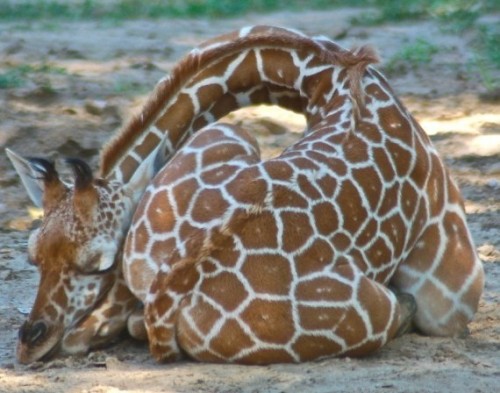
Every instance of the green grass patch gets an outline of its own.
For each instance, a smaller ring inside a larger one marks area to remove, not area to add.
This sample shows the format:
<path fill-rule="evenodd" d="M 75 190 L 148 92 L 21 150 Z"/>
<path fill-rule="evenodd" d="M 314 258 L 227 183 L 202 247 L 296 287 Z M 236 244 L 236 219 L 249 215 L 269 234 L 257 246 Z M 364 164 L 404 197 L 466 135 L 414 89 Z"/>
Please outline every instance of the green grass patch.
<path fill-rule="evenodd" d="M 389 73 L 400 72 L 405 72 L 409 68 L 415 68 L 431 62 L 433 55 L 439 51 L 439 47 L 423 39 L 417 39 L 416 41 L 405 46 L 394 55 L 388 62 L 386 69 Z"/>
<path fill-rule="evenodd" d="M 500 89 L 500 80 L 498 77 L 500 74 L 500 26 L 480 26 L 479 31 L 480 31 L 476 46 L 476 55 L 472 65 L 473 69 L 478 73 L 482 81 L 484 87 L 489 91 Z"/>
<path fill-rule="evenodd" d="M 420 19 L 429 15 L 429 8 L 431 0 L 413 1 L 415 0 L 374 0 L 368 2 L 365 4 L 376 8 L 375 12 L 361 12 L 359 16 L 352 19 L 352 24 L 367 26 L 379 25 L 386 22 L 402 21 L 412 19 Z"/>
<path fill-rule="evenodd" d="M 472 27 L 480 14 L 486 12 L 496 12 L 500 11 L 500 2 L 496 0 L 389 0 L 367 0 L 362 5 L 367 6 L 371 6 L 377 9 L 375 13 L 362 12 L 359 17 L 353 18 L 353 23 L 359 25 L 378 25 L 387 22 L 394 22 L 426 18 L 437 19 L 445 26 L 453 31 L 460 31 Z"/>
<path fill-rule="evenodd" d="M 138 95 L 145 94 L 150 91 L 149 87 L 136 81 L 132 81 L 128 79 L 119 79 L 114 81 L 112 85 L 111 90 L 114 94 L 122 96 L 134 96 Z"/>
<path fill-rule="evenodd" d="M 116 0 L 104 2 L 96 0 L 67 1 L 59 0 L 22 0 L 13 2 L 9 0 L 0 0 L 0 19 L 8 20 L 71 19 L 77 20 L 92 19 L 128 19 L 178 17 L 226 17 L 245 14 L 251 12 L 264 13 L 279 10 L 296 10 L 326 8 L 341 6 L 362 6 L 373 2 L 369 0 L 235 0 L 152 0 L 148 1 L 136 0 Z"/>
<path fill-rule="evenodd" d="M 453 33 L 458 33 L 471 28 L 474 27 L 476 21 L 482 12 L 484 12 L 485 4 L 476 0 L 448 0 L 446 1 L 436 1 L 429 7 L 429 14 L 440 22 L 444 29 Z"/>
<path fill-rule="evenodd" d="M 295 10 L 318 9 L 341 7 L 370 7 L 375 8 L 379 11 L 374 14 L 363 14 L 357 19 L 357 23 L 368 24 L 376 24 L 388 21 L 396 21 L 420 18 L 430 16 L 436 16 L 443 19 L 462 20 L 466 24 L 475 17 L 477 10 L 496 11 L 500 8 L 500 2 L 496 0 L 337 0 L 151 0 L 147 1 L 139 0 L 110 0 L 105 2 L 97 0 L 74 0 L 70 1 L 58 0 L 0 0 L 0 19 L 9 20 L 70 19 L 76 20 L 99 19 L 116 19 L 120 20 L 146 18 L 187 17 L 226 17 L 245 14 L 250 12 L 263 13 L 281 10 Z"/>
<path fill-rule="evenodd" d="M 67 74 L 67 70 L 63 67 L 56 66 L 50 63 L 45 62 L 38 64 L 20 64 L 14 68 L 24 75 L 33 74 L 58 74 L 60 75 Z"/>
<path fill-rule="evenodd" d="M 20 87 L 24 85 L 26 81 L 26 80 L 22 74 L 16 70 L 7 70 L 6 72 L 2 73 L 0 73 L 0 89 L 7 89 Z"/>
<path fill-rule="evenodd" d="M 482 26 L 480 29 L 480 33 L 479 44 L 482 55 L 498 69 L 500 69 L 500 26 Z"/>
<path fill-rule="evenodd" d="M 67 74 L 66 68 L 65 69 L 46 62 L 38 64 L 22 64 L 10 67 L 5 71 L 0 73 L 0 89 L 18 88 L 24 86 L 28 80 L 32 79 L 48 81 L 47 75 L 61 74 Z M 47 81 L 42 84 L 47 84 Z"/>

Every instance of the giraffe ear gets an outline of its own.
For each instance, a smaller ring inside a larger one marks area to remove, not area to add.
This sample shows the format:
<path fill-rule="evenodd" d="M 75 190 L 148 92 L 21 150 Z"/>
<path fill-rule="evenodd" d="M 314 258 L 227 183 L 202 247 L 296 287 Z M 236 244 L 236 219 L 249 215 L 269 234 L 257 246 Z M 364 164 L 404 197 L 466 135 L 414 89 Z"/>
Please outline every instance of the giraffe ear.
<path fill-rule="evenodd" d="M 167 161 L 166 137 L 144 160 L 143 160 L 125 186 L 125 192 L 130 196 L 134 203 L 138 203 L 139 199 L 143 195 L 144 191 L 154 177 Z"/>
<path fill-rule="evenodd" d="M 46 210 L 51 208 L 53 202 L 57 202 L 64 192 L 65 188 L 58 175 L 53 163 L 41 158 L 24 158 L 9 149 L 5 149 L 8 156 L 20 178 L 31 200 L 38 207 L 42 207 Z"/>

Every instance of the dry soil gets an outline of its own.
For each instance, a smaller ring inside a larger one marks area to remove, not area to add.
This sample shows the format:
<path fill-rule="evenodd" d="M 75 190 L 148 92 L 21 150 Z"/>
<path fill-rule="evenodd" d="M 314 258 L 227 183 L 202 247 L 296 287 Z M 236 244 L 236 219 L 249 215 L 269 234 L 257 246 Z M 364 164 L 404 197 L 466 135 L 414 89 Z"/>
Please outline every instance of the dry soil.
<path fill-rule="evenodd" d="M 382 68 L 386 67 L 390 59 L 420 39 L 439 48 L 430 61 L 416 68 L 402 61 L 389 76 L 391 84 L 430 135 L 462 189 L 471 230 L 486 271 L 486 287 L 477 316 L 470 325 L 471 335 L 464 339 L 432 338 L 411 334 L 395 340 L 374 355 L 363 359 L 340 358 L 297 365 L 277 365 L 262 367 L 199 364 L 187 361 L 168 365 L 157 365 L 149 356 L 145 345 L 126 339 L 113 347 L 81 357 L 72 357 L 26 366 L 17 365 L 14 353 L 17 330 L 29 311 L 35 294 L 38 277 L 37 270 L 26 263 L 26 244 L 30 226 L 39 212 L 32 207 L 4 153 L 0 154 L 0 392 L 292 392 L 494 392 L 500 387 L 500 105 L 483 94 L 479 75 L 472 65 L 475 57 L 474 36 L 467 32 L 451 34 L 431 20 L 369 27 L 353 26 L 348 20 L 360 12 L 354 8 L 330 11 L 256 15 L 224 20 L 177 20 L 110 22 L 16 22 L 0 24 L 0 73 L 19 65 L 50 66 L 29 73 L 27 83 L 15 88 L 0 90 L 0 147 L 9 147 L 22 154 L 52 157 L 79 156 L 89 160 L 96 167 L 98 152 L 107 139 L 143 103 L 147 93 L 184 53 L 206 38 L 250 24 L 264 23 L 298 28 L 309 34 L 330 36 L 346 47 L 369 43 L 375 46 L 383 58 Z M 231 121 L 243 123 L 256 132 L 266 155 L 271 156 L 298 138 L 304 125 L 302 117 L 272 108 L 264 107 L 241 111 L 229 117 Z M 500 14 L 484 17 L 484 23 L 500 23 Z"/>

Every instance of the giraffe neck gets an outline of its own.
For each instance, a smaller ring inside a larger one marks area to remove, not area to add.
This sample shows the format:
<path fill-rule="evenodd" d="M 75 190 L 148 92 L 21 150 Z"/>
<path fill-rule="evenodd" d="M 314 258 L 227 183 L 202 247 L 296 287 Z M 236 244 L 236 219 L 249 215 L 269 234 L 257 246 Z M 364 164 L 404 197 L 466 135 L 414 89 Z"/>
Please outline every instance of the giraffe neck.
<path fill-rule="evenodd" d="M 321 39 L 310 39 L 300 34 L 284 29 L 266 27 L 253 27 L 209 41 L 185 57 L 172 72 L 170 76 L 159 82 L 152 96 L 143 109 L 104 149 L 101 159 L 101 176 L 127 182 L 139 165 L 163 140 L 165 144 L 165 158 L 161 164 L 165 163 L 176 149 L 194 132 L 233 111 L 246 106 L 261 104 L 274 104 L 305 115 L 309 128 L 321 121 L 329 112 L 341 106 L 350 112 L 357 104 L 359 79 L 368 64 L 376 61 L 374 54 L 365 48 L 356 53 L 349 52 Z M 334 100 L 336 96 L 349 96 L 351 100 Z"/>

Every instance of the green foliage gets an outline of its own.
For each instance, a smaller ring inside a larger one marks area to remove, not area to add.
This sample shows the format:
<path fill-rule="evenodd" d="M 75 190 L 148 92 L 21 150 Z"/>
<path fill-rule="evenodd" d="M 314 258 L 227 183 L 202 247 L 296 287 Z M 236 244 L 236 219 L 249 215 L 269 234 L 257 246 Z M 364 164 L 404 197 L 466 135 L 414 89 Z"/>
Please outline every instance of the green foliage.
<path fill-rule="evenodd" d="M 343 5 L 364 5 L 368 0 L 312 0 L 308 1 L 302 0 L 151 0 L 147 1 L 137 0 L 116 0 L 104 2 L 96 0 L 86 0 L 66 2 L 62 0 L 21 0 L 13 2 L 9 0 L 0 0 L 0 19 L 7 19 L 11 20 L 18 19 L 30 20 L 51 18 L 64 19 L 127 19 L 173 17 L 224 17 L 238 15 L 250 12 L 268 12 L 283 9 L 300 9 L 323 8 Z"/>
<path fill-rule="evenodd" d="M 128 79 L 119 79 L 114 81 L 111 88 L 113 93 L 122 96 L 124 95 L 129 96 L 135 96 L 138 94 L 148 93 L 149 89 L 147 86 L 136 81 L 131 81 Z"/>
<path fill-rule="evenodd" d="M 462 34 L 466 31 L 475 38 L 471 46 L 474 53 L 474 61 L 470 63 L 469 72 L 479 74 L 485 87 L 489 90 L 495 89 L 500 87 L 498 76 L 500 69 L 500 26 L 484 26 L 479 23 L 479 17 L 487 13 L 500 13 L 500 0 L 494 0 L 372 0 L 365 3 L 375 8 L 375 12 L 364 12 L 352 22 L 359 25 L 377 25 L 387 22 L 394 22 L 414 19 L 427 18 L 438 21 L 442 29 L 451 34 Z M 386 67 L 386 72 L 405 72 L 409 69 L 419 67 L 431 61 L 438 48 L 430 43 L 421 39 L 403 48 L 391 58 Z"/>
<path fill-rule="evenodd" d="M 413 68 L 429 63 L 432 59 L 433 55 L 439 51 L 439 47 L 423 39 L 417 39 L 415 42 L 405 46 L 394 55 L 389 61 L 386 67 L 388 72 L 405 71 L 408 67 Z"/>
<path fill-rule="evenodd" d="M 470 72 L 478 72 L 487 86 L 499 84 L 492 75 L 497 75 L 500 68 L 500 32 L 498 28 L 480 26 L 478 21 L 481 14 L 500 12 L 500 0 L 308 0 L 148 0 L 109 0 L 105 1 L 93 0 L 0 0 L 0 20 L 21 21 L 23 29 L 30 29 L 32 20 L 42 20 L 42 25 L 54 29 L 58 26 L 58 20 L 100 20 L 104 23 L 119 24 L 124 20 L 142 18 L 193 17 L 213 18 L 240 15 L 250 12 L 262 13 L 280 10 L 322 9 L 345 6 L 356 7 L 369 7 L 373 10 L 368 14 L 363 10 L 353 23 L 369 25 L 425 18 L 431 18 L 438 21 L 443 29 L 452 34 L 460 34 L 465 31 L 471 32 L 476 38 L 473 47 L 475 58 Z M 403 48 L 390 60 L 387 68 L 389 72 L 399 70 L 403 71 L 423 65 L 430 61 L 439 48 L 426 41 L 418 40 Z M 0 74 L 0 88 L 9 88 L 21 86 L 35 75 L 58 72 L 54 67 L 44 64 L 37 66 L 25 66 L 13 67 Z M 118 91 L 131 91 L 134 87 L 118 83 L 114 89 Z"/>
<path fill-rule="evenodd" d="M 11 67 L 4 72 L 0 74 L 0 89 L 5 89 L 21 87 L 30 79 L 35 79 L 39 82 L 42 81 L 42 87 L 46 87 L 50 82 L 46 75 L 53 74 L 66 74 L 67 72 L 64 68 L 55 66 L 49 63 L 44 62 L 39 64 L 23 64 Z"/>
<path fill-rule="evenodd" d="M 427 11 L 432 0 L 424 0 L 420 1 L 408 0 L 374 0 L 365 5 L 370 5 L 376 7 L 376 12 L 372 12 L 368 13 L 364 12 L 352 20 L 353 23 L 359 25 L 378 25 L 387 22 L 399 21 L 411 19 L 418 19 L 427 15 Z"/>
<path fill-rule="evenodd" d="M 377 0 L 376 3 L 381 12 L 381 18 L 385 21 L 396 21 L 408 19 L 415 19 L 424 16 L 429 5 L 429 0 L 416 1 L 412 0 Z"/>
<path fill-rule="evenodd" d="M 224 17 L 244 14 L 250 12 L 268 12 L 278 10 L 291 10 L 328 8 L 344 6 L 375 7 L 378 11 L 376 15 L 363 15 L 357 19 L 357 23 L 370 24 L 382 23 L 386 21 L 397 21 L 431 16 L 440 18 L 444 20 L 461 21 L 466 25 L 474 21 L 479 9 L 490 11 L 498 11 L 500 7 L 500 2 L 496 0 L 338 0 L 182 0 L 110 0 L 105 2 L 97 0 L 76 0 L 71 1 L 57 0 L 0 0 L 0 19 L 9 20 L 35 20 L 51 18 L 62 19 L 125 19 L 148 18 L 177 17 Z"/>
<path fill-rule="evenodd" d="M 366 1 L 364 5 L 370 5 L 376 8 L 377 12 L 373 13 L 363 13 L 352 22 L 363 25 L 375 25 L 383 23 L 425 18 L 432 18 L 437 19 L 445 26 L 454 31 L 458 32 L 473 26 L 480 13 L 486 11 L 500 11 L 500 2 L 496 0 L 390 0 L 374 0 L 370 1 Z"/>
<path fill-rule="evenodd" d="M 25 83 L 25 79 L 22 75 L 21 73 L 16 70 L 9 70 L 3 73 L 0 73 L 0 89 L 6 89 L 20 87 L 24 85 Z"/>
<path fill-rule="evenodd" d="M 488 26 L 490 27 L 483 26 L 480 30 L 481 34 L 479 40 L 483 55 L 498 69 L 500 69 L 500 26 Z"/>
<path fill-rule="evenodd" d="M 66 74 L 67 72 L 65 68 L 53 65 L 52 63 L 43 62 L 39 64 L 23 64 L 16 67 L 16 69 L 24 75 L 33 74 L 35 73 L 40 74 Z"/>
<path fill-rule="evenodd" d="M 500 27 L 496 26 L 481 26 L 477 46 L 475 59 L 472 64 L 473 69 L 479 74 L 484 86 L 489 92 L 500 88 L 500 81 L 497 76 L 500 72 Z"/>
<path fill-rule="evenodd" d="M 473 27 L 479 15 L 483 4 L 476 0 L 450 0 L 444 1 L 434 1 L 429 9 L 429 13 L 440 21 L 446 29 L 457 33 L 470 28 Z"/>

